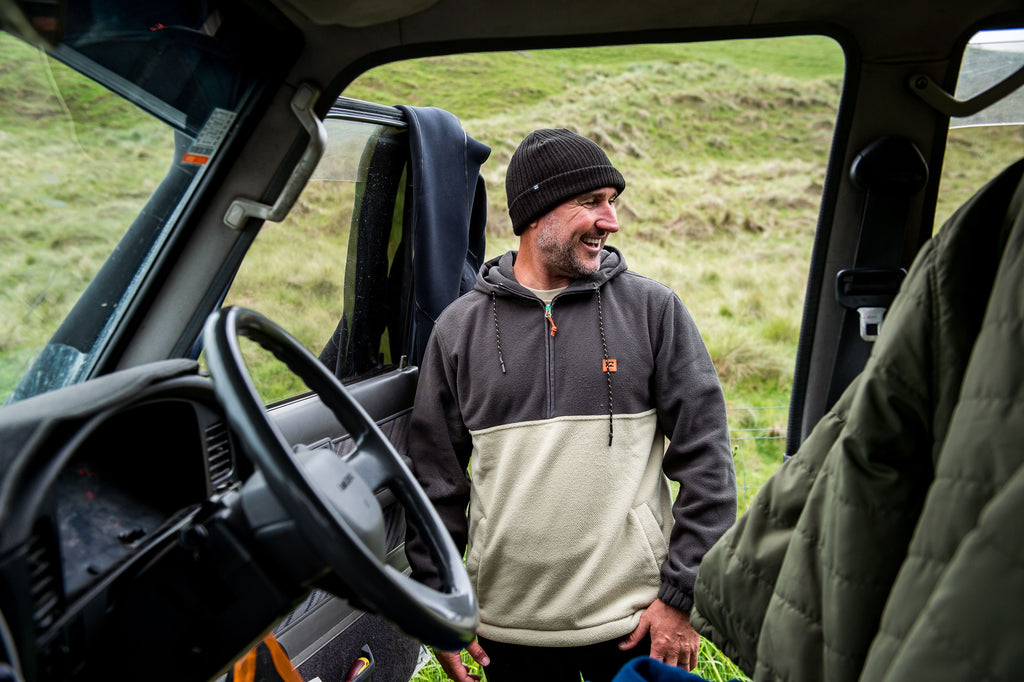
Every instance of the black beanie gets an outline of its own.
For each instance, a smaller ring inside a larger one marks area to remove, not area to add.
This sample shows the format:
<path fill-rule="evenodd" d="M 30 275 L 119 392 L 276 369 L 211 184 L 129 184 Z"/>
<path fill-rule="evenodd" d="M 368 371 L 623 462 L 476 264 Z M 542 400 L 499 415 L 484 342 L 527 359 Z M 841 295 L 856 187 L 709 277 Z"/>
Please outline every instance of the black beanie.
<path fill-rule="evenodd" d="M 520 235 L 530 223 L 567 199 L 580 194 L 605 187 L 614 187 L 620 194 L 626 186 L 621 173 L 613 167 L 605 152 L 594 142 L 567 129 L 540 129 L 529 134 L 515 151 L 509 163 L 506 176 L 506 192 L 509 212 L 515 235 Z"/>

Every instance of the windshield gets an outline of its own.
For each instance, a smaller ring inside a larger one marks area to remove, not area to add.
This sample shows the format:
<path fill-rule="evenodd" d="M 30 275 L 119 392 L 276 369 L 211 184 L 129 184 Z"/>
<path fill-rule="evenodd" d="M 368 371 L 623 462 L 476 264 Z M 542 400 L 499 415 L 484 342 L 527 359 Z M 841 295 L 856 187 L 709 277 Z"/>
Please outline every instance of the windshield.
<path fill-rule="evenodd" d="M 153 265 L 174 240 L 175 228 L 187 218 L 188 200 L 216 166 L 225 141 L 260 94 L 262 84 L 289 64 L 286 37 L 262 15 L 230 2 L 192 1 L 165 6 L 124 0 L 120 2 L 70 3 L 47 54 L 0 31 L 0 235 L 3 283 L 0 312 L 0 401 L 13 401 L 84 380 L 93 372 L 115 339 L 118 323 L 144 290 Z M 265 35 L 276 50 L 257 50 L 253 35 Z"/>

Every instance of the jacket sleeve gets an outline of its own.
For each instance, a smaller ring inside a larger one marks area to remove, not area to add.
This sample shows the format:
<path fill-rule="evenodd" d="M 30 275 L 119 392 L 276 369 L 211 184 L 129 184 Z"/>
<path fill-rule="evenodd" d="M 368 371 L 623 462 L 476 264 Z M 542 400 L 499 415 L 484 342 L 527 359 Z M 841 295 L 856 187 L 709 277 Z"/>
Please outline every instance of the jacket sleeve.
<path fill-rule="evenodd" d="M 693 588 L 700 561 L 711 546 L 735 521 L 737 508 L 735 471 L 730 447 L 724 398 L 717 374 L 696 325 L 675 293 L 668 297 L 661 315 L 653 318 L 660 321 L 660 328 L 652 330 L 655 348 L 654 394 L 661 428 L 669 439 L 663 466 L 666 475 L 680 486 L 673 508 L 674 523 L 670 538 L 668 557 L 661 567 L 662 583 L 658 597 L 666 603 L 689 614 L 693 604 Z"/>
<path fill-rule="evenodd" d="M 467 510 L 470 488 L 467 470 L 472 444 L 470 435 L 463 421 L 458 401 L 455 372 L 446 352 L 440 335 L 435 329 L 428 342 L 420 372 L 411 419 L 409 453 L 413 472 L 440 516 L 459 551 L 465 553 L 468 531 Z M 413 524 L 409 523 L 406 540 L 406 552 L 414 579 L 436 588 L 441 587 L 434 560 Z"/>

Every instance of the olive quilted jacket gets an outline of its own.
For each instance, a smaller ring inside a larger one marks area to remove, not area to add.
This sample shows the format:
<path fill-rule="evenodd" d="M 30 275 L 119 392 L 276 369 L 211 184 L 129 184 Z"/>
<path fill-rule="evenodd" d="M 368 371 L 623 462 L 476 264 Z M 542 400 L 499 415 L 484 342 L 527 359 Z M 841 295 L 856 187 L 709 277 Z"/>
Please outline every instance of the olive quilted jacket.
<path fill-rule="evenodd" d="M 1018 680 L 1024 670 L 1024 384 L 1024 160 L 1007 169 L 966 204 L 920 252 L 892 308 L 867 366 L 793 456 L 763 487 L 752 506 L 706 555 L 697 577 L 692 622 L 755 680 Z"/>

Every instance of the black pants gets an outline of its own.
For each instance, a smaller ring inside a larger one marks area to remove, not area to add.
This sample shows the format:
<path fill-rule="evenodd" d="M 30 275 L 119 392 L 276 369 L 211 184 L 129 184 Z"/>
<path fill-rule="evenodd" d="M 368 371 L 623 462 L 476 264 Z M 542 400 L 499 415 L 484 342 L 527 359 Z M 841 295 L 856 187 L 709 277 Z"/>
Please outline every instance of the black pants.
<path fill-rule="evenodd" d="M 479 643 L 490 658 L 490 665 L 484 669 L 487 682 L 580 682 L 581 676 L 588 682 L 610 682 L 623 665 L 634 658 L 648 655 L 650 651 L 650 640 L 647 636 L 635 647 L 627 651 L 620 650 L 617 645 L 622 638 L 592 645 L 576 647 L 533 647 L 501 643 L 479 637 Z"/>

